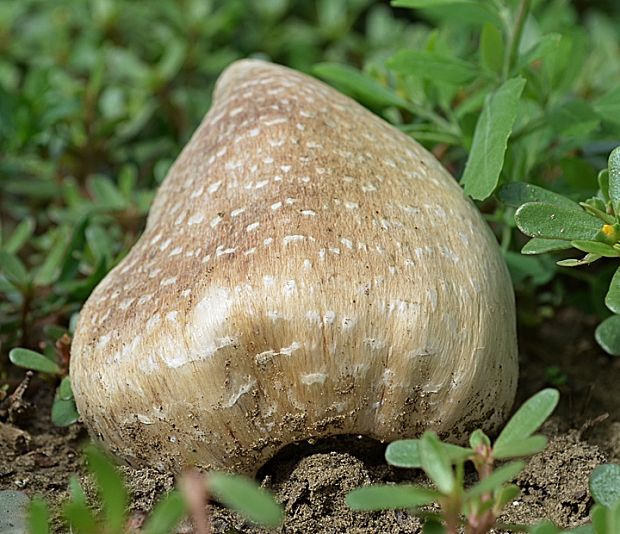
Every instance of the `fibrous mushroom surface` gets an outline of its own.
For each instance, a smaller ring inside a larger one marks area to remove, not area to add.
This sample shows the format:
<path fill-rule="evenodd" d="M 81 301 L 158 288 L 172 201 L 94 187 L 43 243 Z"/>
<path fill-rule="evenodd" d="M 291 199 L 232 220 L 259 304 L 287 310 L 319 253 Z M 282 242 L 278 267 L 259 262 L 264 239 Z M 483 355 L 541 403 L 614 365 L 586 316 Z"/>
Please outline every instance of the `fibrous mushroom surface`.
<path fill-rule="evenodd" d="M 242 60 L 229 67 L 217 82 L 213 106 L 171 169 L 156 195 L 143 235 L 125 259 L 99 284 L 82 310 L 72 349 L 71 373 L 77 406 L 88 428 L 116 453 L 134 463 L 145 462 L 176 470 L 186 465 L 254 472 L 281 447 L 294 441 L 334 434 L 362 434 L 382 440 L 413 437 L 430 428 L 457 440 L 477 425 L 491 432 L 502 422 L 513 402 L 517 375 L 515 313 L 510 278 L 492 233 L 456 182 L 423 147 L 347 97 L 305 75 L 262 61 Z"/>

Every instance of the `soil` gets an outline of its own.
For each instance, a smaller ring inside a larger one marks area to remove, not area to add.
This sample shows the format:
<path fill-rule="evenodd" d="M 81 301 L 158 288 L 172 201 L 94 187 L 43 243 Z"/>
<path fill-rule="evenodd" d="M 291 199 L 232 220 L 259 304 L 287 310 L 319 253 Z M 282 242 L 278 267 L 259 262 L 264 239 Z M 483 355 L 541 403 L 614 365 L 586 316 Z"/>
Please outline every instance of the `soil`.
<path fill-rule="evenodd" d="M 507 523 L 532 524 L 546 517 L 564 528 L 577 526 L 587 521 L 592 502 L 587 484 L 590 471 L 601 462 L 620 461 L 620 359 L 606 356 L 593 340 L 594 320 L 568 308 L 535 329 L 521 332 L 521 379 L 516 406 L 544 387 L 557 386 L 561 393 L 560 404 L 553 417 L 541 430 L 551 439 L 547 449 L 532 458 L 515 482 L 521 489 L 521 495 L 508 506 L 501 520 Z M 421 531 L 420 522 L 405 511 L 362 513 L 349 511 L 343 499 L 351 489 L 374 482 L 426 482 L 420 473 L 390 467 L 383 460 L 384 445 L 356 436 L 336 438 L 314 444 L 306 443 L 288 447 L 262 469 L 258 478 L 284 504 L 286 519 L 280 533 L 415 533 Z M 59 506 L 68 496 L 67 488 L 70 477 L 76 474 L 83 480 L 88 494 L 94 494 L 80 450 L 89 440 L 80 424 L 64 429 L 55 428 L 48 419 L 53 390 L 50 384 L 33 380 L 19 408 L 3 416 L 0 423 L 0 490 L 20 490 L 30 496 L 41 495 L 51 504 L 54 532 L 66 532 L 58 516 Z M 174 477 L 151 470 L 122 467 L 132 498 L 131 516 L 133 524 L 138 526 L 160 496 L 174 486 Z M 213 529 L 216 533 L 236 532 L 256 534 L 266 531 L 253 527 L 235 514 L 216 505 L 210 506 Z M 179 526 L 179 532 L 192 532 L 188 522 Z"/>

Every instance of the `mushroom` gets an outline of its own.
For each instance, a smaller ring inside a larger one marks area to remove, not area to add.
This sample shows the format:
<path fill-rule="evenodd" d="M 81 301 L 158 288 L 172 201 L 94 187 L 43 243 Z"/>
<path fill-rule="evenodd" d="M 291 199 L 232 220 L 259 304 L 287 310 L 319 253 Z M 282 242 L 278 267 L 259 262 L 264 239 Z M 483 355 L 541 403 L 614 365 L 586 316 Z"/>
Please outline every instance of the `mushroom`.
<path fill-rule="evenodd" d="M 154 199 L 144 233 L 128 255 L 101 282 L 83 307 L 72 347 L 71 374 L 76 404 L 89 431 L 131 464 L 148 464 L 175 471 L 189 465 L 253 473 L 282 447 L 293 442 L 339 434 L 363 435 L 383 441 L 416 436 L 428 428 L 459 442 L 471 428 L 498 429 L 511 407 L 516 389 L 517 361 L 514 299 L 509 275 L 493 234 L 456 182 L 431 154 L 414 141 L 341 93 L 306 75 L 262 61 L 242 59 L 228 68 L 217 82 L 213 106 L 172 167 Z"/>

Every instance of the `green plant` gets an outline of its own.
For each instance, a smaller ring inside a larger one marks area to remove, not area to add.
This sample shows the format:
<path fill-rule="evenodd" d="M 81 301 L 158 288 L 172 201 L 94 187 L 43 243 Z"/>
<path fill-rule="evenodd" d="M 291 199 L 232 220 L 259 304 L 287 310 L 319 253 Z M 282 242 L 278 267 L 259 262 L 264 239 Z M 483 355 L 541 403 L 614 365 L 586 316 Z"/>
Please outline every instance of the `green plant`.
<path fill-rule="evenodd" d="M 609 156 L 608 169 L 601 171 L 598 176 L 599 189 L 596 195 L 583 202 L 577 203 L 564 196 L 533 185 L 518 183 L 509 184 L 501 190 L 500 196 L 507 205 L 518 208 L 515 214 L 516 224 L 521 231 L 532 238 L 520 251 L 524 254 L 537 254 L 574 248 L 586 254 L 581 259 L 562 259 L 556 263 L 561 266 L 570 267 L 588 265 L 604 257 L 618 259 L 620 255 L 620 147 L 616 147 Z M 599 325 L 595 335 L 598 342 L 609 354 L 620 356 L 620 267 L 617 267 L 605 296 L 605 304 L 613 314 Z"/>
<path fill-rule="evenodd" d="M 508 484 L 524 467 L 523 461 L 513 461 L 496 468 L 496 461 L 532 455 L 544 449 L 548 439 L 534 433 L 549 416 L 557 404 L 559 396 L 557 390 L 547 389 L 540 392 L 524 403 L 505 426 L 494 443 L 480 430 L 473 431 L 469 440 L 470 448 L 443 443 L 433 432 L 426 432 L 420 439 L 395 441 L 388 446 L 385 456 L 388 463 L 397 467 L 422 468 L 433 484 L 433 489 L 410 485 L 387 485 L 358 488 L 347 496 L 347 504 L 354 510 L 376 510 L 392 508 L 407 508 L 425 520 L 425 532 L 456 534 L 462 526 L 467 534 L 483 534 L 498 524 L 496 520 L 503 507 L 516 497 L 519 490 L 515 485 Z M 478 482 L 469 488 L 465 488 L 465 465 L 468 461 L 472 463 L 478 475 Z M 419 508 L 435 503 L 441 510 L 437 512 Z"/>
<path fill-rule="evenodd" d="M 70 497 L 62 506 L 62 514 L 68 526 L 74 534 L 127 534 L 139 532 L 145 534 L 171 534 L 181 519 L 190 511 L 198 533 L 198 524 L 208 524 L 209 519 L 205 511 L 207 491 L 224 504 L 235 510 L 252 522 L 267 527 L 278 526 L 282 520 L 282 509 L 270 494 L 245 477 L 213 472 L 203 476 L 183 476 L 178 486 L 161 499 L 143 525 L 136 527 L 130 526 L 128 515 L 128 491 L 119 472 L 105 454 L 95 446 L 89 446 L 86 451 L 89 471 L 94 478 L 97 490 L 98 501 L 95 505 L 96 512 L 89 506 L 85 493 L 75 476 L 70 483 Z M 48 534 L 50 530 L 48 505 L 42 499 L 36 498 L 31 503 L 29 515 L 30 534 Z M 195 510 L 191 504 L 198 504 Z"/>
<path fill-rule="evenodd" d="M 53 423 L 58 426 L 67 426 L 76 422 L 79 417 L 75 403 L 68 372 L 69 350 L 68 336 L 64 334 L 56 343 L 56 352 L 52 350 L 50 345 L 46 346 L 51 349 L 44 354 L 23 348 L 14 348 L 9 353 L 9 359 L 14 365 L 54 377 L 60 377 L 60 382 L 57 388 L 51 410 L 51 418 Z"/>

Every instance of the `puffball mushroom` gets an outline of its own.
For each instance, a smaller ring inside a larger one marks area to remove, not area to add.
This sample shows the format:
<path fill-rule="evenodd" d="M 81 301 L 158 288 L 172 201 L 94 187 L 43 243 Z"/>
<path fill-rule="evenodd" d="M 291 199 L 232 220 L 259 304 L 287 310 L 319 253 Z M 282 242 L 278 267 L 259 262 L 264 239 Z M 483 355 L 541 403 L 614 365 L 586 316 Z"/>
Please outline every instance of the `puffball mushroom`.
<path fill-rule="evenodd" d="M 213 106 L 173 166 L 154 199 L 144 233 L 128 255 L 96 288 L 82 310 L 72 346 L 71 374 L 76 404 L 87 428 L 113 451 L 133 464 L 148 464 L 177 471 L 188 465 L 253 473 L 281 447 L 293 442 L 338 434 L 359 434 L 385 441 L 418 436 L 428 428 L 457 441 L 477 426 L 491 432 L 502 423 L 513 402 L 517 375 L 515 312 L 511 282 L 494 236 L 454 179 L 426 149 L 355 102 L 322 83 L 298 72 L 257 60 L 240 60 L 228 68 L 217 82 Z"/>

